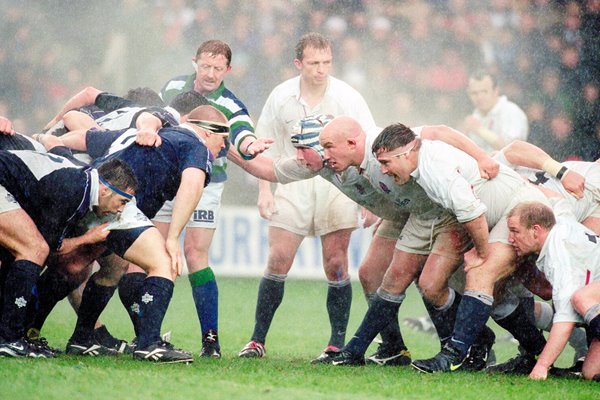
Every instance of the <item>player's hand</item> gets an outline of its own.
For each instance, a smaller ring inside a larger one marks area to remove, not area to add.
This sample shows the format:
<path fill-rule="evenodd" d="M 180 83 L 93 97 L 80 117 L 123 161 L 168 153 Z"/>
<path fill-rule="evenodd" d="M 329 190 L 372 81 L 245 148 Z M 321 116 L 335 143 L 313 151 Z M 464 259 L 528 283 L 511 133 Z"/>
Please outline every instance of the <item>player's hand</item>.
<path fill-rule="evenodd" d="M 464 272 L 468 272 L 472 269 L 479 267 L 485 262 L 485 257 L 480 256 L 475 248 L 473 248 L 464 254 Z"/>
<path fill-rule="evenodd" d="M 183 268 L 183 264 L 180 251 L 180 247 L 178 238 L 167 238 L 165 243 L 167 252 L 171 259 L 171 272 L 173 279 L 182 274 Z"/>
<path fill-rule="evenodd" d="M 136 136 L 136 143 L 137 143 L 143 146 L 150 146 L 157 147 L 162 144 L 162 139 L 155 130 L 151 129 L 138 129 Z"/>
<path fill-rule="evenodd" d="M 359 218 L 359 223 L 360 227 L 364 228 L 368 228 L 374 224 L 378 221 L 379 217 L 374 214 L 370 211 L 365 208 L 361 207 Z"/>
<path fill-rule="evenodd" d="M 12 121 L 7 118 L 0 116 L 0 134 L 6 135 L 10 135 L 11 136 L 15 134 L 15 132 L 12 125 Z"/>
<path fill-rule="evenodd" d="M 490 157 L 486 155 L 486 156 L 479 160 L 478 159 L 478 164 L 480 175 L 483 179 L 492 179 L 496 177 L 499 171 L 499 163 L 494 160 Z"/>
<path fill-rule="evenodd" d="M 546 380 L 547 378 L 548 372 L 548 368 L 545 367 L 538 364 L 536 364 L 529 376 L 530 379 L 537 380 Z"/>
<path fill-rule="evenodd" d="M 38 133 L 32 135 L 32 139 L 42 144 L 47 151 L 51 150 L 52 148 L 60 146 L 65 146 L 61 138 L 51 135 L 47 134 L 43 134 Z"/>
<path fill-rule="evenodd" d="M 570 169 L 567 173 L 563 178 L 561 182 L 564 188 L 573 196 L 577 199 L 581 199 L 584 193 L 585 179 L 583 176 L 576 172 Z"/>
<path fill-rule="evenodd" d="M 108 222 L 98 225 L 90 229 L 84 234 L 86 244 L 94 244 L 99 243 L 105 241 L 107 237 L 110 234 L 110 230 L 105 229 L 109 223 Z"/>
<path fill-rule="evenodd" d="M 272 192 L 269 190 L 265 190 L 263 191 L 259 191 L 257 204 L 259 211 L 261 217 L 268 220 L 271 220 L 272 215 L 277 212 L 274 203 L 274 198 Z"/>
<path fill-rule="evenodd" d="M 376 233 L 383 221 L 383 219 L 382 218 L 378 218 L 374 225 L 374 226 L 372 233 L 373 238 L 376 234 Z"/>
<path fill-rule="evenodd" d="M 259 154 L 263 152 L 268 149 L 274 140 L 270 138 L 258 138 L 245 148 L 244 154 L 250 156 L 254 156 Z"/>

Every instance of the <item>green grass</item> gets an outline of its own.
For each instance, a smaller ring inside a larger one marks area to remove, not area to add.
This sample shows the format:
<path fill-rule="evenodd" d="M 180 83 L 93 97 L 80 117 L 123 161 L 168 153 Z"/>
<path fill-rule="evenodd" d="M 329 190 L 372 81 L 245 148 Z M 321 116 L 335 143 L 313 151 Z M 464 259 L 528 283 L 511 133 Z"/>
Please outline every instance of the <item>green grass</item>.
<path fill-rule="evenodd" d="M 116 358 L 77 358 L 64 356 L 48 360 L 0 358 L 0 399 L 207 399 L 396 399 L 535 399 L 600 399 L 600 384 L 556 378 L 546 382 L 534 382 L 522 377 L 489 376 L 484 373 L 463 373 L 428 375 L 419 374 L 408 367 L 399 368 L 371 366 L 356 368 L 339 368 L 328 366 L 311 366 L 308 361 L 320 352 L 328 339 L 329 327 L 325 309 L 326 285 L 324 281 L 308 281 L 290 280 L 286 285 L 286 295 L 272 325 L 267 343 L 267 358 L 257 360 L 240 359 L 235 356 L 251 336 L 258 279 L 219 278 L 221 302 L 220 337 L 223 355 L 221 360 L 202 360 L 198 358 L 190 365 L 159 365 L 135 361 L 127 356 Z M 180 279 L 162 329 L 172 331 L 172 342 L 177 346 L 199 353 L 199 328 L 187 280 Z M 74 325 L 75 316 L 64 301 L 51 315 L 43 332 L 53 346 L 64 347 Z M 102 317 L 112 333 L 123 338 L 132 338 L 132 329 L 116 295 Z M 435 338 L 404 329 L 405 339 L 414 357 L 423 358 L 433 356 L 439 350 Z M 357 328 L 367 308 L 359 287 L 355 284 L 353 305 L 348 336 Z M 412 288 L 401 309 L 402 317 L 424 315 L 424 307 Z M 495 347 L 498 359 L 502 362 L 516 353 L 516 345 L 501 341 Z M 560 360 L 562 366 L 570 365 L 572 355 L 568 352 Z"/>

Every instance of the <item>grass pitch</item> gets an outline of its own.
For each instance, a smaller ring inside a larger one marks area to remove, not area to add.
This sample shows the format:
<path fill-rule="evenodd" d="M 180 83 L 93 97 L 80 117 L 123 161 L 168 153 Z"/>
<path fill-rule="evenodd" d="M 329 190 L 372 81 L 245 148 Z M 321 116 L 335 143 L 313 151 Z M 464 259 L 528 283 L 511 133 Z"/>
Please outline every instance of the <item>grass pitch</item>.
<path fill-rule="evenodd" d="M 289 280 L 286 284 L 286 294 L 273 322 L 267 341 L 267 357 L 263 359 L 238 359 L 237 354 L 252 334 L 258 279 L 219 278 L 220 299 L 220 336 L 223 358 L 219 360 L 196 359 L 192 365 L 160 365 L 132 360 L 128 355 L 117 358 L 80 358 L 65 356 L 49 360 L 0 358 L 0 399 L 145 399 L 374 399 L 509 399 L 513 400 L 526 399 L 600 399 L 600 384 L 568 379 L 551 379 L 546 382 L 534 382 L 522 377 L 490 376 L 484 373 L 462 373 L 427 375 L 419 374 L 409 367 L 338 367 L 309 365 L 309 360 L 318 355 L 328 340 L 329 325 L 325 309 L 326 285 L 324 281 Z M 174 297 L 162 328 L 172 332 L 172 341 L 176 346 L 199 353 L 200 347 L 199 327 L 187 278 L 177 281 Z M 66 302 L 62 302 L 49 318 L 43 333 L 53 346 L 64 348 L 75 322 L 74 314 Z M 125 312 L 116 295 L 102 317 L 113 335 L 131 340 L 133 333 Z M 436 338 L 403 328 L 405 340 L 414 358 L 432 357 L 439 349 Z M 354 284 L 354 299 L 347 337 L 351 337 L 367 309 L 359 284 Z M 401 308 L 401 317 L 425 315 L 424 306 L 412 288 Z M 500 341 L 495 347 L 498 360 L 503 361 L 516 354 L 516 344 Z M 559 366 L 570 366 L 572 353 L 568 351 L 559 361 Z M 494 326 L 499 337 L 504 333 Z"/>

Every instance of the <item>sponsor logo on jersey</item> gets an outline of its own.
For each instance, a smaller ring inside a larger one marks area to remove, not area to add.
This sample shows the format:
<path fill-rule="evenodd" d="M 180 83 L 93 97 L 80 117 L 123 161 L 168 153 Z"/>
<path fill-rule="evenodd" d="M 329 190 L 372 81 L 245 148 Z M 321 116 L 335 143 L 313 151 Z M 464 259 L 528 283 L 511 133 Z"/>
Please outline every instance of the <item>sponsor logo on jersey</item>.
<path fill-rule="evenodd" d="M 356 190 L 357 190 L 359 194 L 364 195 L 365 193 L 365 189 L 362 185 L 358 184 L 355 184 Z"/>
<path fill-rule="evenodd" d="M 381 182 L 379 182 L 379 185 L 382 190 L 386 193 L 389 194 L 391 191 L 385 183 Z"/>
<path fill-rule="evenodd" d="M 412 201 L 408 198 L 405 198 L 400 201 L 396 201 L 394 202 L 397 206 L 401 207 L 405 207 Z"/>

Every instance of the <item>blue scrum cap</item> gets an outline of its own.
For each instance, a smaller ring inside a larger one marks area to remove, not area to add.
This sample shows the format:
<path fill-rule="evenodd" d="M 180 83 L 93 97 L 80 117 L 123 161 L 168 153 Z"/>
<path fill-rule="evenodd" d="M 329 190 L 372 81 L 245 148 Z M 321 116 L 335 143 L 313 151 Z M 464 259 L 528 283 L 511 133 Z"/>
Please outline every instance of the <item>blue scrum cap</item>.
<path fill-rule="evenodd" d="M 320 114 L 303 118 L 294 125 L 291 140 L 294 147 L 299 148 L 310 148 L 317 152 L 322 159 L 324 159 L 324 150 L 319 141 L 319 136 L 322 130 L 334 117 L 328 114 Z"/>

